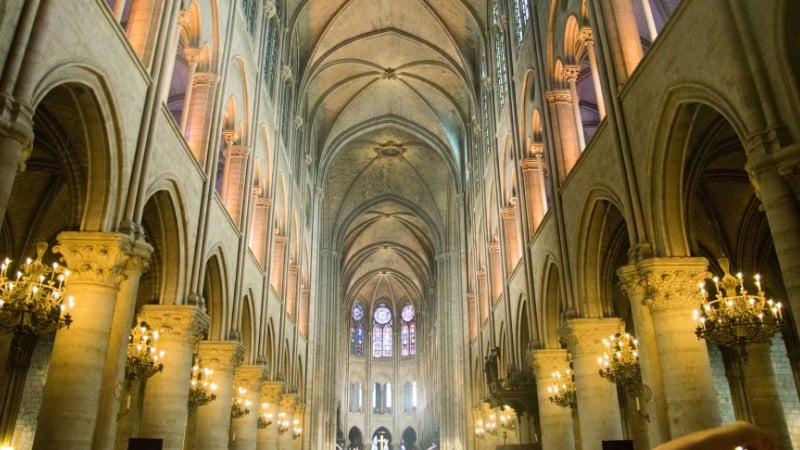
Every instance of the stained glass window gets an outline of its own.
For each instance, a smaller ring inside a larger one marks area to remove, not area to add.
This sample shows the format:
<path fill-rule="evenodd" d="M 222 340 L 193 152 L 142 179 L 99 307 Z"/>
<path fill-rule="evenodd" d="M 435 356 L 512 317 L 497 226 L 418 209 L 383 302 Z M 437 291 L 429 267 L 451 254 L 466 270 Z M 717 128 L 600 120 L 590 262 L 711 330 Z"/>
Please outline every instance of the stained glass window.
<path fill-rule="evenodd" d="M 392 356 L 392 311 L 384 304 L 380 304 L 375 310 L 373 317 L 373 357 L 378 358 L 388 358 Z"/>
<path fill-rule="evenodd" d="M 363 321 L 364 313 L 363 305 L 356 303 L 353 307 L 351 312 L 350 325 L 351 349 L 351 354 L 355 356 L 364 357 L 364 319 Z"/>
<path fill-rule="evenodd" d="M 415 355 L 416 351 L 416 346 L 415 311 L 413 305 L 409 303 L 405 305 L 401 311 L 401 356 L 406 357 Z"/>

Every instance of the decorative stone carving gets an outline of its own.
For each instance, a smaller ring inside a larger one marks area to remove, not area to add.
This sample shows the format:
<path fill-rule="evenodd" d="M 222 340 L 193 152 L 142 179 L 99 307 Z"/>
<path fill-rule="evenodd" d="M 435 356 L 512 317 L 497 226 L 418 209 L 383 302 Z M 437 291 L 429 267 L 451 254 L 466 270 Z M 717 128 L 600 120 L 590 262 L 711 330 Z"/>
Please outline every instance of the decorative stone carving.
<path fill-rule="evenodd" d="M 153 328 L 159 331 L 159 341 L 181 342 L 193 346 L 203 335 L 208 327 L 210 320 L 206 314 L 198 307 L 189 305 L 144 305 L 140 313 L 141 318 Z"/>
<path fill-rule="evenodd" d="M 646 287 L 645 302 L 652 311 L 656 311 L 674 308 L 691 309 L 697 306 L 700 300 L 699 284 L 711 276 L 707 269 L 707 261 L 703 258 L 653 258 L 642 261 L 638 266 L 640 274 Z"/>
<path fill-rule="evenodd" d="M 559 329 L 559 336 L 562 342 L 566 343 L 571 353 L 576 356 L 582 356 L 598 354 L 602 352 L 604 348 L 603 340 L 616 333 L 623 330 L 623 321 L 618 318 L 607 318 L 605 319 L 571 319 Z"/>
<path fill-rule="evenodd" d="M 570 104 L 572 103 L 572 95 L 568 89 L 554 89 L 547 92 L 545 96 L 548 103 L 551 104 L 565 103 Z"/>
<path fill-rule="evenodd" d="M 200 341 L 200 354 L 204 365 L 216 371 L 227 370 L 231 370 L 237 366 L 242 362 L 244 355 L 244 348 L 240 343 L 233 341 Z"/>
<path fill-rule="evenodd" d="M 638 268 L 634 265 L 621 266 L 616 272 L 620 282 L 619 284 L 621 289 L 629 299 L 633 300 L 639 298 L 643 298 L 647 293 L 647 286 L 645 281 L 639 273 Z"/>
<path fill-rule="evenodd" d="M 246 365 L 237 367 L 234 377 L 234 385 L 246 388 L 250 392 L 256 392 L 261 390 L 262 386 L 268 375 L 268 371 L 265 366 L 257 365 Z"/>
<path fill-rule="evenodd" d="M 295 115 L 293 119 L 293 125 L 295 129 L 300 129 L 304 125 L 304 121 L 303 117 L 299 115 Z"/>
<path fill-rule="evenodd" d="M 264 3 L 263 8 L 263 12 L 264 14 L 267 19 L 271 19 L 276 16 L 277 12 L 277 9 L 273 1 L 267 0 Z"/>
<path fill-rule="evenodd" d="M 200 86 L 205 86 L 212 87 L 216 85 L 220 78 L 217 74 L 209 72 L 199 72 L 194 74 L 194 80 L 193 84 L 195 87 Z"/>
<path fill-rule="evenodd" d="M 290 66 L 286 65 L 282 65 L 280 69 L 280 76 L 282 80 L 287 81 L 292 79 L 293 78 L 293 74 Z"/>
<path fill-rule="evenodd" d="M 123 272 L 129 262 L 133 243 L 131 238 L 125 234 L 96 232 L 63 232 L 58 235 L 58 244 L 53 247 L 53 252 L 61 254 L 71 272 L 69 283 L 81 282 L 103 284 L 117 289 L 121 281 L 125 279 Z"/>
<path fill-rule="evenodd" d="M 278 402 L 280 398 L 280 394 L 283 388 L 283 383 L 274 381 L 263 382 L 261 389 L 261 401 L 271 404 L 274 404 Z"/>

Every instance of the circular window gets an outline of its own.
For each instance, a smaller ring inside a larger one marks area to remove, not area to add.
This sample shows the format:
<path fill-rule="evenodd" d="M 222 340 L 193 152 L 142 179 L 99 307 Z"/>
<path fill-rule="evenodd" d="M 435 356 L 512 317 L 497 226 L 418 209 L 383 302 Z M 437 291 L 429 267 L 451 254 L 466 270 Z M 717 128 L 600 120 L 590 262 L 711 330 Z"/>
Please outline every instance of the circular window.
<path fill-rule="evenodd" d="M 364 314 L 363 308 L 359 305 L 358 304 L 353 307 L 352 314 L 352 316 L 355 321 L 360 321 Z"/>
<path fill-rule="evenodd" d="M 391 312 L 389 308 L 384 305 L 380 305 L 375 311 L 374 316 L 375 321 L 382 325 L 388 323 L 391 319 Z"/>
<path fill-rule="evenodd" d="M 402 310 L 401 315 L 404 321 L 409 322 L 414 318 L 414 312 L 415 314 L 414 308 L 412 304 L 407 304 L 409 305 L 404 306 Z"/>

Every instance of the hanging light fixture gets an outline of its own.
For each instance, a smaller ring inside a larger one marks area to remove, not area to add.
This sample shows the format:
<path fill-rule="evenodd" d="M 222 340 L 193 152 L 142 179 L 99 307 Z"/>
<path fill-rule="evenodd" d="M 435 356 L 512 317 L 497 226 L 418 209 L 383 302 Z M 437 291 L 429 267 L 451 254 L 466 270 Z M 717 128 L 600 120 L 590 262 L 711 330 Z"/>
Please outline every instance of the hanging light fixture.
<path fill-rule="evenodd" d="M 145 321 L 140 321 L 133 327 L 129 336 L 129 341 L 127 353 L 127 362 L 125 370 L 125 377 L 129 384 L 138 379 L 146 379 L 163 370 L 163 365 L 160 361 L 163 359 L 164 351 L 158 351 L 156 345 L 158 338 L 158 331 L 151 329 Z"/>
<path fill-rule="evenodd" d="M 269 403 L 262 403 L 260 408 L 258 420 L 258 428 L 265 428 L 272 424 L 273 416 L 269 409 Z"/>
<path fill-rule="evenodd" d="M 6 258 L 0 265 L 0 329 L 16 335 L 37 336 L 53 332 L 60 328 L 71 326 L 72 320 L 69 310 L 73 307 L 73 297 L 64 298 L 63 293 L 66 280 L 70 271 L 57 263 L 50 265 L 43 264 L 42 259 L 48 247 L 47 243 L 40 241 L 37 245 L 37 257 L 33 260 L 29 258 L 9 277 L 12 260 Z"/>
<path fill-rule="evenodd" d="M 233 419 L 240 418 L 250 413 L 249 408 L 251 405 L 251 401 L 246 399 L 247 389 L 243 387 L 238 387 L 236 390 L 236 395 L 234 396 L 232 405 L 231 416 Z"/>
<path fill-rule="evenodd" d="M 217 389 L 217 385 L 210 381 L 213 374 L 213 370 L 208 368 L 203 368 L 200 366 L 201 362 L 199 355 L 195 355 L 195 363 L 192 368 L 189 395 L 189 406 L 202 406 L 216 399 L 216 394 L 213 392 Z"/>
<path fill-rule="evenodd" d="M 618 333 L 607 339 L 602 339 L 605 346 L 604 354 L 598 358 L 600 376 L 616 384 L 630 384 L 642 382 L 639 360 L 638 349 L 638 342 L 634 337 L 627 333 L 624 334 Z"/>
<path fill-rule="evenodd" d="M 300 422 L 297 418 L 293 420 L 293 424 L 292 435 L 293 439 L 296 439 L 301 436 L 302 432 L 302 428 L 300 426 Z"/>
<path fill-rule="evenodd" d="M 286 414 L 283 412 L 279 412 L 278 415 L 278 427 L 279 433 L 283 433 L 289 430 L 289 422 L 286 418 Z"/>
<path fill-rule="evenodd" d="M 576 390 L 574 384 L 573 374 L 571 370 L 567 369 L 564 376 L 558 371 L 552 373 L 551 376 L 555 381 L 553 385 L 548 388 L 549 400 L 559 406 L 566 407 L 575 408 L 577 404 Z"/>
<path fill-rule="evenodd" d="M 704 283 L 699 284 L 702 296 L 700 309 L 694 311 L 694 318 L 697 324 L 695 332 L 699 339 L 705 339 L 718 345 L 737 349 L 745 363 L 747 359 L 746 346 L 752 343 L 767 342 L 782 327 L 782 304 L 766 297 L 762 288 L 760 275 L 756 274 L 754 278 L 755 293 L 751 293 L 745 288 L 742 273 L 738 273 L 735 277 L 728 272 L 728 260 L 722 257 L 719 261 L 724 271 L 723 278 L 713 277 L 714 291 L 709 293 Z"/>

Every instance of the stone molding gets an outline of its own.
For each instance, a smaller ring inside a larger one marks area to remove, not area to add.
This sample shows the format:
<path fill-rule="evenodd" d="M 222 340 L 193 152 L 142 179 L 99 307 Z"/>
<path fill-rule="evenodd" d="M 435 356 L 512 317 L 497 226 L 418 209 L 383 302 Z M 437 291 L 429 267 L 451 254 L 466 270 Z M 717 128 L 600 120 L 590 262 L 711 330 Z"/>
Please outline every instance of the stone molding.
<path fill-rule="evenodd" d="M 69 284 L 78 282 L 99 284 L 118 289 L 120 282 L 126 278 L 123 272 L 129 263 L 130 257 L 133 252 L 133 241 L 128 235 L 116 233 L 92 232 L 60 232 L 57 238 L 57 243 L 53 248 L 53 252 L 61 255 L 70 271 Z"/>
<path fill-rule="evenodd" d="M 262 386 L 268 375 L 268 371 L 266 367 L 262 365 L 242 365 L 236 368 L 234 376 L 234 385 L 244 387 L 250 392 L 260 392 Z"/>
<path fill-rule="evenodd" d="M 219 81 L 220 77 L 216 73 L 208 72 L 197 72 L 194 76 L 194 81 L 193 83 L 195 87 L 200 86 L 205 86 L 212 87 L 216 85 Z"/>
<path fill-rule="evenodd" d="M 271 381 L 267 381 L 262 384 L 261 389 L 261 401 L 270 404 L 270 405 L 278 403 L 280 399 L 280 394 L 283 388 L 284 384 L 283 382 Z"/>
<path fill-rule="evenodd" d="M 250 147 L 249 146 L 241 145 L 234 145 L 231 147 L 231 151 L 230 156 L 233 157 L 237 157 L 246 158 L 250 151 Z"/>
<path fill-rule="evenodd" d="M 199 344 L 201 358 L 205 366 L 217 371 L 232 371 L 241 364 L 244 356 L 244 348 L 239 342 L 233 341 L 201 341 Z"/>
<path fill-rule="evenodd" d="M 139 315 L 145 321 L 153 328 L 159 330 L 159 339 L 163 342 L 178 342 L 193 346 L 202 338 L 210 322 L 209 317 L 195 305 L 144 305 Z"/>
<path fill-rule="evenodd" d="M 600 354 L 604 348 L 603 340 L 616 333 L 623 331 L 624 322 L 618 318 L 603 318 L 599 319 L 572 319 L 567 321 L 559 330 L 559 336 L 562 342 L 566 343 L 571 353 L 576 357 L 582 357 L 588 355 Z"/>
<path fill-rule="evenodd" d="M 644 301 L 653 312 L 671 309 L 695 309 L 701 300 L 699 284 L 711 276 L 708 270 L 708 261 L 704 258 L 682 257 L 672 258 L 652 258 L 643 260 L 637 264 L 638 269 L 646 290 Z"/>
<path fill-rule="evenodd" d="M 551 104 L 557 104 L 561 103 L 566 104 L 572 104 L 572 97 L 571 92 L 567 89 L 554 89 L 547 92 L 545 96 L 548 103 Z"/>
<path fill-rule="evenodd" d="M 139 240 L 134 243 L 130 253 L 130 257 L 125 268 L 126 271 L 142 274 L 148 271 L 150 267 L 152 253 L 154 249 L 149 243 Z"/>
<path fill-rule="evenodd" d="M 642 301 L 647 293 L 647 286 L 644 279 L 639 272 L 637 266 L 633 265 L 627 265 L 619 268 L 616 272 L 620 282 L 619 284 L 621 289 L 628 299 L 632 301 L 639 299 Z"/>
<path fill-rule="evenodd" d="M 534 372 L 537 379 L 542 379 L 551 378 L 553 372 L 556 371 L 564 372 L 569 366 L 568 351 L 565 349 L 540 349 L 532 351 L 529 363 Z"/>

